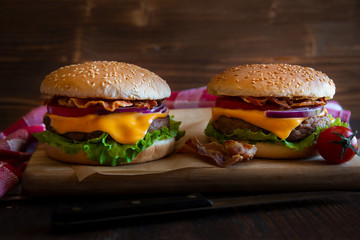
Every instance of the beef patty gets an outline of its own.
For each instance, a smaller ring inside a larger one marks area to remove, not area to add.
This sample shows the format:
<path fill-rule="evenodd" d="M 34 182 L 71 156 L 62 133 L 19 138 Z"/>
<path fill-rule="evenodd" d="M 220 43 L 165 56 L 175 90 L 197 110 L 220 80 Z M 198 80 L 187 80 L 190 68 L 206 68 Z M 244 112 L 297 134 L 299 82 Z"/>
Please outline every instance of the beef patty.
<path fill-rule="evenodd" d="M 78 132 L 68 132 L 64 134 L 59 134 L 67 138 L 78 141 L 87 141 L 87 140 L 99 137 L 103 132 L 101 131 L 95 131 L 90 133 Z M 165 126 L 169 128 L 170 124 L 170 121 L 169 116 L 167 116 L 163 118 L 158 118 L 153 121 L 149 127 L 147 131 L 148 132 L 150 133 L 156 130 L 160 130 L 161 128 Z M 54 128 L 52 127 L 50 123 L 51 121 L 49 117 L 45 116 L 43 120 L 47 130 L 48 130 L 52 132 L 56 132 Z"/>
<path fill-rule="evenodd" d="M 286 140 L 292 142 L 299 141 L 303 139 L 314 132 L 317 127 L 324 127 L 332 122 L 331 121 L 328 115 L 323 115 L 325 116 L 321 116 L 311 117 L 306 119 L 297 127 L 291 132 L 289 136 Z M 261 131 L 268 135 L 269 131 L 258 127 L 240 119 L 234 118 L 230 118 L 223 116 L 221 116 L 211 124 L 219 131 L 228 134 L 233 134 L 234 130 L 239 128 L 242 129 L 248 129 L 253 132 Z"/>

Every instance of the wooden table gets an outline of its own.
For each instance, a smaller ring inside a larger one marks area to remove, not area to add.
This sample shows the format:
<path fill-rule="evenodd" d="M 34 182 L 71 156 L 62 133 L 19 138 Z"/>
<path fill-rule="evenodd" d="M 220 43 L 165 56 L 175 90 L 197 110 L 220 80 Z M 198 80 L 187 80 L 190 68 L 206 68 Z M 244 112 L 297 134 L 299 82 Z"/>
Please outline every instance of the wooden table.
<path fill-rule="evenodd" d="M 39 93 L 39 85 L 45 75 L 61 66 L 91 60 L 115 60 L 133 63 L 149 69 L 166 79 L 173 91 L 206 85 L 211 77 L 229 67 L 249 63 L 283 62 L 313 67 L 326 73 L 335 81 L 337 88 L 335 98 L 343 107 L 352 111 L 351 123 L 354 129 L 360 129 L 360 48 L 360 6 L 357 1 L 347 0 L 296 1 L 278 0 L 268 1 L 254 0 L 196 1 L 130 0 L 82 1 L 78 0 L 60 1 L 23 1 L 3 0 L 0 6 L 0 130 L 4 129 L 28 111 L 41 103 L 42 97 Z M 360 198 L 358 193 L 344 193 L 314 199 L 296 200 L 283 203 L 273 203 L 217 210 L 198 215 L 172 219 L 155 219 L 146 223 L 61 235 L 51 232 L 50 216 L 53 209 L 65 202 L 76 201 L 72 199 L 54 199 L 0 200 L 0 239 L 59 239 L 67 238 L 90 239 L 254 239 L 351 239 L 359 236 Z M 105 196 L 100 202 L 109 199 Z"/>

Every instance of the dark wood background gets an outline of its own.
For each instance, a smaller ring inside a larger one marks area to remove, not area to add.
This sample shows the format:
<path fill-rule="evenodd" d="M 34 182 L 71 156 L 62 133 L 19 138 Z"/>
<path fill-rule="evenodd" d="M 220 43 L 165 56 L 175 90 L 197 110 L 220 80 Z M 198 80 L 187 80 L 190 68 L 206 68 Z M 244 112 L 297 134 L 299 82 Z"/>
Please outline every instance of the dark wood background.
<path fill-rule="evenodd" d="M 309 0 L 299 1 L 277 0 L 221 0 L 185 0 L 179 1 L 157 0 L 59 0 L 55 1 L 37 0 L 33 1 L 21 0 L 2 0 L 0 4 L 0 66 L 1 112 L 7 104 L 36 104 L 40 102 L 39 85 L 43 78 L 52 71 L 64 65 L 92 60 L 118 60 L 136 64 L 149 69 L 166 79 L 173 91 L 206 85 L 211 77 L 229 67 L 249 63 L 262 63 L 283 62 L 313 67 L 326 73 L 335 81 L 337 88 L 336 99 L 346 108 L 352 110 L 354 119 L 360 119 L 360 81 L 360 2 L 356 0 Z M 0 129 L 4 129 L 8 125 L 2 118 Z M 22 113 L 22 107 L 18 106 L 16 113 Z"/>
<path fill-rule="evenodd" d="M 352 111 L 353 126 L 360 129 L 360 1 L 352 0 L 177 0 L 0 0 L 0 132 L 28 111 L 41 102 L 39 90 L 40 83 L 47 74 L 62 66 L 92 60 L 113 60 L 129 62 L 149 69 L 167 80 L 173 91 L 206 85 L 211 77 L 229 67 L 249 63 L 269 63 L 280 62 L 309 66 L 326 73 L 335 81 L 337 88 L 336 98 L 343 107 Z M 181 220 L 164 224 L 152 224 L 74 235 L 88 239 L 117 238 L 195 239 L 203 237 L 207 239 L 270 238 L 320 239 L 353 238 L 359 235 L 360 198 L 356 196 L 330 197 L 317 201 L 304 201 L 247 208 L 234 208 L 205 217 L 187 221 Z M 50 211 L 56 201 L 46 206 L 46 202 L 11 202 L 1 202 L 0 226 L 0 237 L 22 239 L 27 237 L 62 238 L 51 234 L 49 225 Z"/>

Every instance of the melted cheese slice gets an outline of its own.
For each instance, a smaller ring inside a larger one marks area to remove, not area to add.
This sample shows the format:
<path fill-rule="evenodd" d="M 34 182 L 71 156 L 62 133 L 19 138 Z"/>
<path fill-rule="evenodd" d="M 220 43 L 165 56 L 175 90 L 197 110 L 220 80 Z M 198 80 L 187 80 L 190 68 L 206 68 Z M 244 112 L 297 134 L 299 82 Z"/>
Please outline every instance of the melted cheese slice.
<path fill-rule="evenodd" d="M 277 136 L 282 139 L 286 139 L 290 134 L 292 130 L 302 123 L 306 118 L 270 118 L 265 116 L 265 111 L 253 110 L 231 109 L 227 109 L 215 107 L 212 110 L 212 121 L 214 121 L 222 115 L 229 117 L 238 118 L 243 120 L 254 125 L 267 130 L 273 133 Z"/>
<path fill-rule="evenodd" d="M 67 132 L 84 132 L 88 133 L 96 131 L 101 131 L 109 133 L 111 137 L 119 143 L 128 144 L 134 144 L 145 136 L 150 125 L 157 118 L 166 117 L 169 112 L 161 113 L 146 113 L 127 112 L 123 113 L 114 113 L 106 115 L 89 114 L 81 117 L 65 117 L 52 114 L 46 114 L 51 120 L 51 124 L 58 133 L 63 134 Z"/>

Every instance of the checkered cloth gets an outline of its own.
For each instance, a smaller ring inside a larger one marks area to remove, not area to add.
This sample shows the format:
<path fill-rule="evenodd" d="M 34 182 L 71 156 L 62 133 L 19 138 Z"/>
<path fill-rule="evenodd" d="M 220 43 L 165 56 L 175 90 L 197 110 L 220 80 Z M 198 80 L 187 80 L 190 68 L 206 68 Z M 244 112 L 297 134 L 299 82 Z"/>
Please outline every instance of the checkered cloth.
<path fill-rule="evenodd" d="M 0 197 L 2 197 L 5 193 L 16 185 L 21 177 L 27 163 L 35 146 L 36 142 L 32 135 L 32 133 L 44 131 L 45 127 L 42 123 L 43 116 L 46 111 L 45 105 L 34 109 L 12 125 L 0 133 Z"/>
<path fill-rule="evenodd" d="M 42 124 L 43 116 L 46 111 L 45 105 L 34 109 L 8 128 L 1 132 L 0 133 L 0 198 L 3 196 L 17 184 L 21 178 L 22 174 L 31 155 L 37 143 L 35 139 L 32 137 L 32 133 L 44 131 L 46 127 Z M 202 88 L 191 89 L 175 92 L 167 99 L 166 104 L 170 109 L 213 107 L 215 102 L 216 97 L 207 93 L 206 87 L 200 87 Z M 335 118 L 340 117 L 345 122 L 349 122 L 350 115 L 350 111 L 344 110 L 336 101 L 330 101 L 327 106 L 329 112 Z"/>

